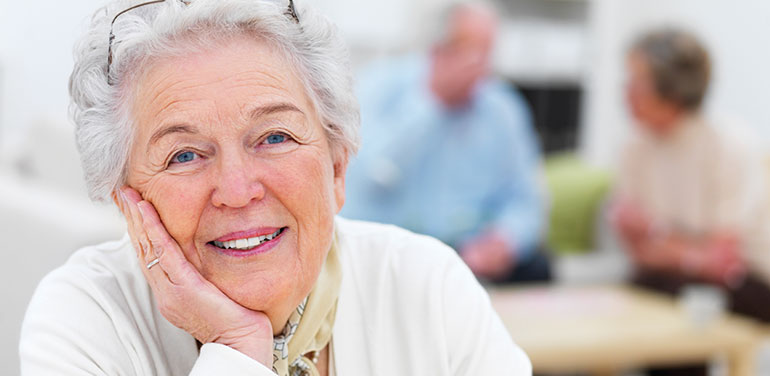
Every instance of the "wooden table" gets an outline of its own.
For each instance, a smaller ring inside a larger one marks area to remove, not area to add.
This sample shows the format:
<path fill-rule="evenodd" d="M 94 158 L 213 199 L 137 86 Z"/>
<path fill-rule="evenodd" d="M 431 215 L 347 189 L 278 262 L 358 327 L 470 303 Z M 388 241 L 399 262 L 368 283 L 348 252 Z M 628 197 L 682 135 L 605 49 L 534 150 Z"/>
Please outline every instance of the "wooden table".
<path fill-rule="evenodd" d="M 585 372 L 600 375 L 613 375 L 628 369 L 689 363 L 705 363 L 717 354 L 727 356 L 731 376 L 753 376 L 754 354 L 762 335 L 759 325 L 729 314 L 706 325 L 697 326 L 679 306 L 675 299 L 625 286 L 539 286 L 496 289 L 489 290 L 492 303 L 514 339 L 530 356 L 535 372 L 544 373 Z"/>

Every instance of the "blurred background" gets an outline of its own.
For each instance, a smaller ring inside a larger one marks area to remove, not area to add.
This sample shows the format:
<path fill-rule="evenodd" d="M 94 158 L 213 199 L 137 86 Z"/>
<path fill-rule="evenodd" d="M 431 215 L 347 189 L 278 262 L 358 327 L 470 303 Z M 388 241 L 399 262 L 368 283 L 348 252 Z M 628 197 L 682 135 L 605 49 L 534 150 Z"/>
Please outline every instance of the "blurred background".
<path fill-rule="evenodd" d="M 603 214 L 621 149 L 633 126 L 625 100 L 625 58 L 630 43 L 644 31 L 661 26 L 677 26 L 694 32 L 708 48 L 714 61 L 713 79 L 703 110 L 712 118 L 730 120 L 716 123 L 745 129 L 763 152 L 770 156 L 770 107 L 768 101 L 770 54 L 770 2 L 758 0 L 496 0 L 501 22 L 493 57 L 494 74 L 519 88 L 530 108 L 544 158 L 545 181 L 551 199 L 547 240 L 557 285 L 623 282 L 629 275 L 628 261 L 613 237 Z M 100 0 L 40 1 L 35 2 L 0 0 L 0 234 L 4 239 L 4 261 L 0 265 L 0 290 L 3 300 L 0 319 L 0 374 L 18 374 L 17 345 L 21 320 L 33 290 L 43 275 L 62 263 L 78 247 L 122 236 L 125 226 L 114 208 L 91 203 L 87 198 L 67 110 L 67 81 L 72 65 L 71 47 Z M 447 0 L 309 0 L 337 24 L 348 38 L 356 70 L 387 57 L 429 49 L 437 11 L 446 5 Z"/>

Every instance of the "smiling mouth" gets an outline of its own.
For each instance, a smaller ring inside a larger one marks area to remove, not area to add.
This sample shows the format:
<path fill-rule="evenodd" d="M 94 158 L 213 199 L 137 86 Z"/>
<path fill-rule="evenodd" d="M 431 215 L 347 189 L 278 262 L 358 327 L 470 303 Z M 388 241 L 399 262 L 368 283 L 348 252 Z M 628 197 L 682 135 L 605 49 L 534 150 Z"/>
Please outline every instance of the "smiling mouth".
<path fill-rule="evenodd" d="M 287 227 L 284 227 L 271 234 L 249 238 L 239 239 L 221 242 L 219 241 L 212 241 L 207 244 L 209 244 L 224 250 L 241 250 L 243 251 L 252 249 L 276 238 L 282 234 Z"/>

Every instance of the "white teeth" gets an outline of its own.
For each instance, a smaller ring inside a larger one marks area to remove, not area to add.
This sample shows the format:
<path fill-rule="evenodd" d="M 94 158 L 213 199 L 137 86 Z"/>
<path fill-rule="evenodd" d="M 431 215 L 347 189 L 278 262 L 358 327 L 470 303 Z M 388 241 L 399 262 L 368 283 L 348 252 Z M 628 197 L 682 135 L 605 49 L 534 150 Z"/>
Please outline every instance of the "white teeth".
<path fill-rule="evenodd" d="M 265 242 L 271 240 L 275 238 L 280 234 L 282 230 L 280 229 L 275 232 L 276 233 L 260 236 L 250 238 L 240 239 L 222 242 L 217 241 L 213 241 L 214 245 L 220 248 L 229 249 L 233 249 L 246 250 L 252 248 Z"/>

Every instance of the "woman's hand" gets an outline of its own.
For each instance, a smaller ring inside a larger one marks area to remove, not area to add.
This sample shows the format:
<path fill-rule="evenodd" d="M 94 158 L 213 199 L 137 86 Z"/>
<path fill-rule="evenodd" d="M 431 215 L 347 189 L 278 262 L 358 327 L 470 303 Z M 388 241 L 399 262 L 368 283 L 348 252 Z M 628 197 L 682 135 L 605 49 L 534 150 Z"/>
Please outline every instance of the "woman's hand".
<path fill-rule="evenodd" d="M 747 272 L 748 267 L 740 252 L 741 246 L 738 236 L 729 232 L 720 232 L 708 237 L 705 246 L 704 244 L 705 251 L 703 256 L 704 260 L 703 276 L 708 279 L 724 285 L 728 287 L 735 287 L 741 283 Z"/>
<path fill-rule="evenodd" d="M 643 210 L 630 200 L 621 198 L 615 200 L 610 210 L 609 221 L 626 241 L 634 244 L 643 240 L 650 235 L 651 221 L 647 215 Z"/>
<path fill-rule="evenodd" d="M 243 353 L 270 368 L 272 364 L 273 333 L 271 323 L 265 313 L 250 310 L 234 302 L 209 281 L 205 279 L 185 257 L 176 241 L 168 234 L 152 204 L 143 200 L 138 192 L 128 187 L 124 187 L 119 191 L 120 207 L 127 221 L 129 235 L 136 251 L 143 272 L 151 287 L 159 309 L 163 316 L 174 325 L 188 332 L 202 343 L 214 342 L 226 345 Z M 160 262 L 148 269 L 146 265 L 157 258 Z"/>

